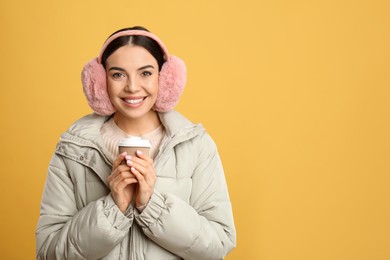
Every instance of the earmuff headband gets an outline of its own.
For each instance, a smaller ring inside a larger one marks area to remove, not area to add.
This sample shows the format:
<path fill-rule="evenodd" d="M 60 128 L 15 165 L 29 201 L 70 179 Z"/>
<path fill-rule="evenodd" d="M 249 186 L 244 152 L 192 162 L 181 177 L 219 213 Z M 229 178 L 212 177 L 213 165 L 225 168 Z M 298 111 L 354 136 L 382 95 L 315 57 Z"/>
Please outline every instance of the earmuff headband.
<path fill-rule="evenodd" d="M 98 62 L 101 63 L 102 56 L 108 45 L 114 40 L 122 36 L 130 36 L 134 35 L 141 36 L 145 36 L 150 38 L 157 42 L 161 48 L 164 54 L 164 60 L 167 61 L 169 56 L 168 50 L 161 40 L 155 35 L 147 31 L 139 30 L 127 30 L 125 31 L 121 31 L 117 33 L 116 33 L 107 39 L 102 48 L 98 57 Z"/>

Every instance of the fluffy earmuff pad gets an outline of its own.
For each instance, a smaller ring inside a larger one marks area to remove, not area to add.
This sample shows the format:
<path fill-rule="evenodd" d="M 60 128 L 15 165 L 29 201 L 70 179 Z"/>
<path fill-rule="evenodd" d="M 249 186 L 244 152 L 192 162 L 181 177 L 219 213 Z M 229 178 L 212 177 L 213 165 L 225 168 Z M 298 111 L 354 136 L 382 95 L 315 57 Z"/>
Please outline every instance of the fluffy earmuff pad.
<path fill-rule="evenodd" d="M 179 58 L 175 56 L 171 55 L 168 59 L 163 65 L 160 72 L 159 81 L 159 86 L 157 99 L 153 108 L 155 110 L 161 112 L 166 112 L 171 110 L 175 107 L 179 100 L 183 92 L 187 77 L 186 73 L 186 67 L 184 61 Z"/>
<path fill-rule="evenodd" d="M 97 114 L 105 116 L 113 114 L 117 110 L 113 106 L 108 96 L 106 78 L 106 73 L 104 67 L 98 62 L 97 58 L 95 58 L 87 63 L 84 67 L 82 71 L 81 77 L 84 93 L 87 99 L 90 106 Z"/>

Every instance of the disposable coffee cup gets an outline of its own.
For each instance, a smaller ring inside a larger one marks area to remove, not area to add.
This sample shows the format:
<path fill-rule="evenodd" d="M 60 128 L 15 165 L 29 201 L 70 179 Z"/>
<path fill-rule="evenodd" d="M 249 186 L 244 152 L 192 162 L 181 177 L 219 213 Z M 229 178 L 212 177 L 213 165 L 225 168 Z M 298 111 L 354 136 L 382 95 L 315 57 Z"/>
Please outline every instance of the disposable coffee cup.
<path fill-rule="evenodd" d="M 127 152 L 128 155 L 132 156 L 136 156 L 136 151 L 138 150 L 145 154 L 149 156 L 149 151 L 151 147 L 151 145 L 150 141 L 146 139 L 142 139 L 141 137 L 132 137 L 128 138 L 125 138 L 120 141 L 118 145 L 119 153 Z"/>

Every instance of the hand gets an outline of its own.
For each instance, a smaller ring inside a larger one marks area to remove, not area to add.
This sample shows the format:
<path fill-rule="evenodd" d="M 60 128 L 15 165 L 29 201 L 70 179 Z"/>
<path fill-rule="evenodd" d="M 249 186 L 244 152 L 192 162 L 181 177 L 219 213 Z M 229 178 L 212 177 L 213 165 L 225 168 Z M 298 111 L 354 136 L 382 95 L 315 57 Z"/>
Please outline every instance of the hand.
<path fill-rule="evenodd" d="M 113 199 L 119 209 L 123 212 L 127 209 L 133 198 L 135 187 L 134 183 L 137 183 L 137 179 L 134 176 L 130 171 L 130 167 L 125 164 L 121 164 L 122 161 L 131 157 L 124 152 L 118 156 L 114 162 L 113 168 L 111 174 L 107 178 Z"/>
<path fill-rule="evenodd" d="M 133 173 L 138 182 L 135 192 L 136 196 L 135 201 L 136 208 L 137 207 L 145 206 L 148 202 L 154 191 L 154 187 L 157 179 L 155 171 L 153 164 L 153 160 L 148 156 L 143 154 L 141 151 L 137 151 L 137 157 L 133 157 L 129 160 L 127 160 L 127 164 L 130 168 L 131 173 Z"/>

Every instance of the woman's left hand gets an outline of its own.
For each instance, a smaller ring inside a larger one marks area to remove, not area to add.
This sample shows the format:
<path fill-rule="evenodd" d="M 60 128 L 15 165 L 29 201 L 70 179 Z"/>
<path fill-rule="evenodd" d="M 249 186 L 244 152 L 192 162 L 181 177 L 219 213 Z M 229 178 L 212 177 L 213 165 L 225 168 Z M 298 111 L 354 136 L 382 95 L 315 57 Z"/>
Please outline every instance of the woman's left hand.
<path fill-rule="evenodd" d="M 127 165 L 131 167 L 131 171 L 137 179 L 138 183 L 136 187 L 135 196 L 135 204 L 136 208 L 146 206 L 154 191 L 154 187 L 157 179 L 155 171 L 153 164 L 153 160 L 148 156 L 144 154 L 140 151 L 137 151 L 137 157 L 131 157 L 131 159 L 127 161 Z"/>

